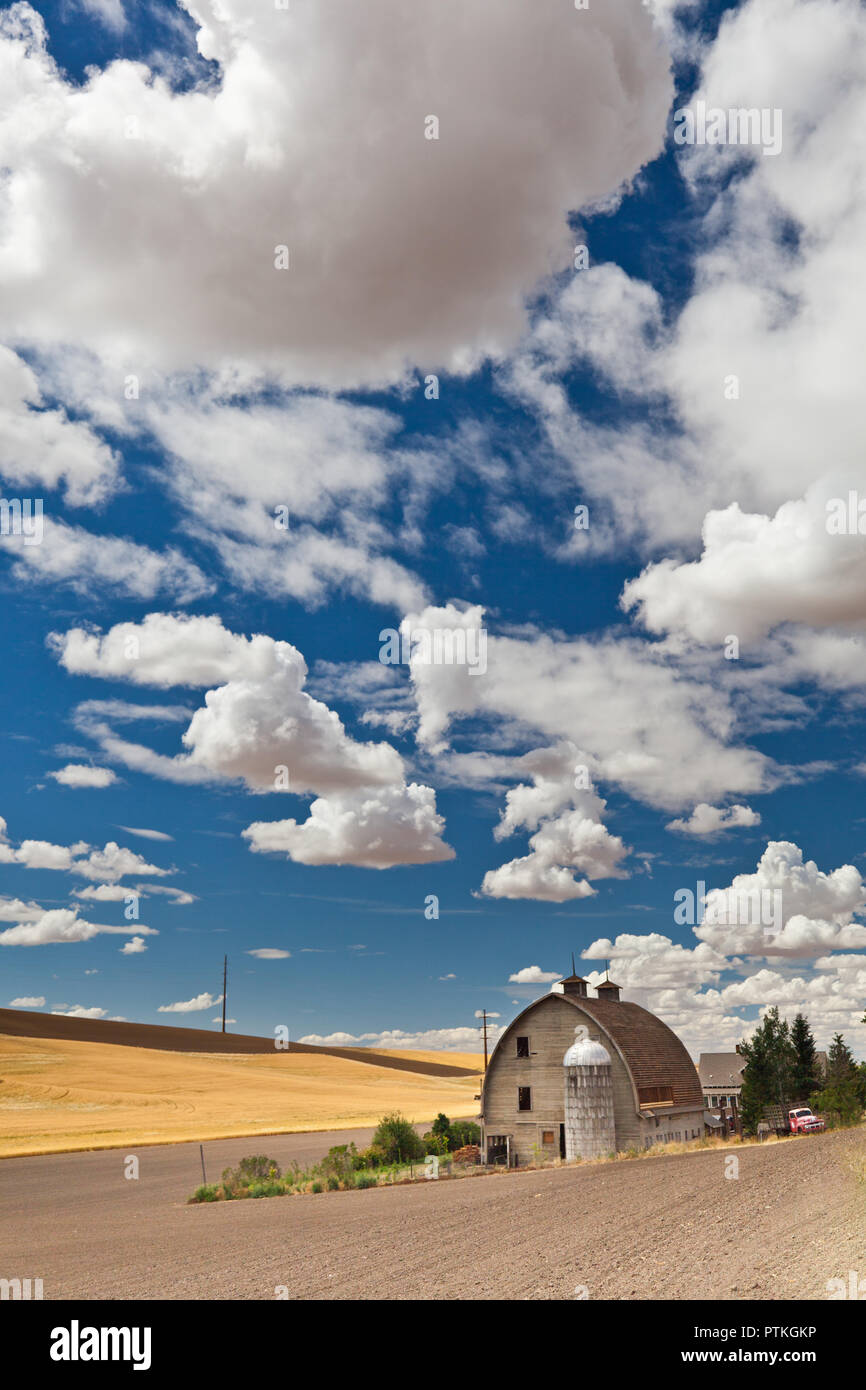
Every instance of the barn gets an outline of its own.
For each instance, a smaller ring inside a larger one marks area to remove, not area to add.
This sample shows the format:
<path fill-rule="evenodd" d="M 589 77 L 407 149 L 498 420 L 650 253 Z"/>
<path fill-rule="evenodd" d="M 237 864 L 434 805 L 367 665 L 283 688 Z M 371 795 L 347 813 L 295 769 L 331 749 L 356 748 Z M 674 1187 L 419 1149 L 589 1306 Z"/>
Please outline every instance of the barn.
<path fill-rule="evenodd" d="M 574 973 L 554 986 L 553 991 L 521 1012 L 498 1040 L 485 1075 L 481 1098 L 482 1146 L 488 1162 L 533 1163 L 549 1158 L 592 1157 L 665 1141 L 698 1139 L 704 1133 L 703 1096 L 696 1068 L 682 1042 L 663 1021 L 639 1005 L 621 1000 L 619 987 L 608 979 L 599 985 L 596 996 L 589 997 L 587 981 Z"/>

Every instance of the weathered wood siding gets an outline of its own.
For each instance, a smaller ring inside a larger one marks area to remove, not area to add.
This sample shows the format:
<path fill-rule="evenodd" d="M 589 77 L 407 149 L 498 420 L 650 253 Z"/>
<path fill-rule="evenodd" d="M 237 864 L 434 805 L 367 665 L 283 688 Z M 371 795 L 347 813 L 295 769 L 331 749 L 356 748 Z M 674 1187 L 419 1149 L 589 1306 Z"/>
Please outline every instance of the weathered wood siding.
<path fill-rule="evenodd" d="M 654 1118 L 641 1120 L 642 1144 L 648 1147 L 655 1143 L 671 1140 L 686 1142 L 703 1136 L 704 1128 L 703 1110 L 688 1111 L 683 1109 L 671 1110 L 665 1107 L 648 1107 L 654 1110 Z"/>
<path fill-rule="evenodd" d="M 559 1155 L 559 1127 L 565 1120 L 563 1056 L 574 1039 L 575 1026 L 585 1024 L 589 1037 L 601 1043 L 611 1055 L 617 1151 L 643 1143 L 643 1125 L 636 1110 L 634 1092 L 628 1072 L 614 1045 L 590 1013 L 557 994 L 549 994 L 510 1026 L 491 1060 L 485 1088 L 485 1136 L 509 1134 L 521 1162 L 533 1162 L 537 1153 L 550 1158 Z M 531 1087 L 532 1111 L 518 1111 L 518 1087 Z M 530 1057 L 517 1058 L 517 1036 L 529 1036 Z M 541 1144 L 544 1129 L 554 1130 L 554 1145 Z"/>

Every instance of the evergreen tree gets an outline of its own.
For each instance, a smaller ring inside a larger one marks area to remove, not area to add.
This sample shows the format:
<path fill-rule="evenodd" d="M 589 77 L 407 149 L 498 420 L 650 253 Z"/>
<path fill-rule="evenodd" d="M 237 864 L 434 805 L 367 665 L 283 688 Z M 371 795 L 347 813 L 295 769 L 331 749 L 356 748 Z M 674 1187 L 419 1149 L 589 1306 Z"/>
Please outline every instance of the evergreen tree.
<path fill-rule="evenodd" d="M 834 1037 L 828 1055 L 828 1085 L 843 1083 L 856 1079 L 857 1069 L 851 1050 L 845 1043 L 842 1033 L 837 1033 Z"/>
<path fill-rule="evenodd" d="M 768 1089 L 768 1067 L 764 1032 L 759 1028 L 749 1042 L 742 1041 L 738 1050 L 745 1060 L 740 1098 L 740 1116 L 745 1132 L 755 1134 L 765 1106 Z"/>
<path fill-rule="evenodd" d="M 791 1040 L 795 1055 L 792 1084 L 795 1099 L 805 1103 L 813 1092 L 819 1088 L 820 1082 L 816 1060 L 816 1048 L 814 1038 L 807 1019 L 802 1013 L 798 1013 L 791 1027 Z"/>
<path fill-rule="evenodd" d="M 862 1084 L 859 1080 L 848 1080 L 847 1082 L 829 1083 L 809 1099 L 813 1110 L 824 1117 L 828 1128 L 858 1124 L 861 1119 L 864 1107 Z"/>
<path fill-rule="evenodd" d="M 796 1055 L 788 1022 L 780 1019 L 778 1007 L 770 1008 L 750 1040 L 741 1042 L 739 1052 L 745 1059 L 740 1108 L 743 1125 L 747 1132 L 754 1133 L 766 1107 L 773 1104 L 780 1105 L 786 1110 L 794 1098 L 794 1075 Z"/>
<path fill-rule="evenodd" d="M 829 1049 L 827 1078 L 822 1087 L 811 1099 L 812 1107 L 824 1115 L 829 1128 L 860 1123 L 866 1104 L 866 1066 L 855 1062 L 842 1034 L 837 1032 Z"/>

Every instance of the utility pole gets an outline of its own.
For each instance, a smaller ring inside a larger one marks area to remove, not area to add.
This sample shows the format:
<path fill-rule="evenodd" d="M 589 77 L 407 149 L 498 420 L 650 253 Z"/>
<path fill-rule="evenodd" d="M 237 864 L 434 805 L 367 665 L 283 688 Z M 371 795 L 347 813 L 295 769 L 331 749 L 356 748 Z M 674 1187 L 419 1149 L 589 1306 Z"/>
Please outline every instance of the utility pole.
<path fill-rule="evenodd" d="M 482 1009 L 483 1025 L 484 1064 L 484 1070 L 486 1074 L 488 1063 L 488 1052 L 487 1029 L 487 1011 Z"/>
<path fill-rule="evenodd" d="M 224 956 L 224 974 L 223 989 L 222 1012 L 222 1033 L 225 1034 L 226 1028 L 226 994 L 227 972 L 227 956 Z"/>

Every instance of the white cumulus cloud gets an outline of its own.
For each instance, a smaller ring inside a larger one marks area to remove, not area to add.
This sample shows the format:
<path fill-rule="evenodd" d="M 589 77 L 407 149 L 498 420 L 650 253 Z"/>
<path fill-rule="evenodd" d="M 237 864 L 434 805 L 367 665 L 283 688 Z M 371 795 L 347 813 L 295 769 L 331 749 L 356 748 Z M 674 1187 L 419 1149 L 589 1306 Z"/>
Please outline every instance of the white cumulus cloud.
<path fill-rule="evenodd" d="M 73 788 L 104 788 L 110 786 L 118 780 L 116 774 L 109 768 L 78 764 L 69 764 L 58 770 L 50 772 L 49 776 L 62 785 Z"/>
<path fill-rule="evenodd" d="M 819 869 L 814 860 L 805 860 L 802 849 L 789 841 L 770 841 L 753 873 L 736 875 L 729 886 L 710 890 L 705 897 L 704 920 L 694 928 L 696 935 L 721 953 L 800 957 L 819 956 L 832 949 L 848 950 L 866 947 L 866 927 L 852 919 L 866 906 L 866 885 L 857 867 L 846 863 L 829 872 Z"/>
<path fill-rule="evenodd" d="M 291 5 L 285 10 L 247 0 L 188 0 L 200 53 L 220 66 L 213 85 L 177 92 L 143 63 L 115 62 L 80 83 L 69 81 L 47 54 L 44 22 L 28 4 L 17 3 L 3 13 L 0 29 L 0 163 L 7 172 L 0 251 L 1 329 L 10 340 L 73 341 L 139 363 L 179 367 L 231 357 L 265 362 L 288 378 L 341 385 L 398 378 L 408 362 L 461 370 L 483 352 L 501 352 L 523 323 L 524 299 L 540 279 L 571 262 L 567 212 L 610 193 L 660 151 L 672 88 L 666 53 L 648 12 L 634 0 L 619 0 L 578 13 L 568 5 L 507 0 L 443 0 L 427 10 L 392 0 Z M 106 15 L 120 20 L 116 0 L 88 0 Z M 288 246 L 289 270 L 275 270 L 275 248 Z M 424 138 L 432 117 L 439 121 L 438 139 Z"/>
<path fill-rule="evenodd" d="M 521 969 L 508 977 L 510 983 L 529 984 L 540 984 L 551 983 L 562 978 L 561 972 L 546 972 L 536 965 L 532 965 Z"/>
<path fill-rule="evenodd" d="M 147 950 L 147 946 L 142 936 L 138 935 L 132 937 L 130 941 L 126 943 L 120 949 L 120 953 L 127 955 L 142 953 Z"/>
<path fill-rule="evenodd" d="M 206 991 L 186 1001 L 182 1001 L 158 1007 L 157 1012 L 184 1013 L 200 1011 L 214 1006 L 222 1001 L 222 995 L 214 996 Z"/>
<path fill-rule="evenodd" d="M 156 931 L 139 923 L 123 926 L 111 926 L 92 923 L 78 917 L 78 909 L 64 909 L 46 910 L 38 920 L 26 922 L 0 931 L 0 946 L 34 946 L 52 944 L 67 944 L 90 940 L 99 934 L 116 934 L 132 936 L 135 932 L 144 935 L 156 935 Z"/>
<path fill-rule="evenodd" d="M 361 743 L 349 737 L 338 715 L 306 691 L 307 663 L 293 645 L 258 634 L 249 639 L 228 631 L 219 619 L 150 614 L 140 624 L 122 623 L 102 636 L 77 628 L 50 640 L 61 662 L 69 671 L 162 686 L 213 684 L 182 737 L 187 752 L 170 757 L 118 738 L 96 711 L 79 725 L 99 741 L 103 752 L 141 770 L 176 781 L 238 779 L 254 792 L 280 791 L 314 796 L 307 819 L 252 823 L 244 833 L 254 851 L 282 853 L 304 864 L 350 864 L 380 868 L 452 858 L 454 853 L 441 837 L 444 826 L 431 788 L 405 780 L 403 759 L 389 743 Z"/>
<path fill-rule="evenodd" d="M 435 810 L 435 794 L 431 788 L 413 783 L 400 787 L 387 787 L 335 794 L 313 800 L 306 821 L 254 822 L 243 833 L 254 852 L 283 853 L 296 862 L 307 864 L 350 864 L 383 870 L 400 864 L 440 862 L 454 857 L 454 850 L 441 839 L 445 821 Z"/>
<path fill-rule="evenodd" d="M 751 827 L 760 824 L 760 816 L 749 807 L 738 804 L 725 808 L 715 807 L 703 802 L 696 805 L 689 818 L 676 818 L 666 825 L 669 830 L 696 837 L 713 836 L 725 830 L 741 827 Z"/>

